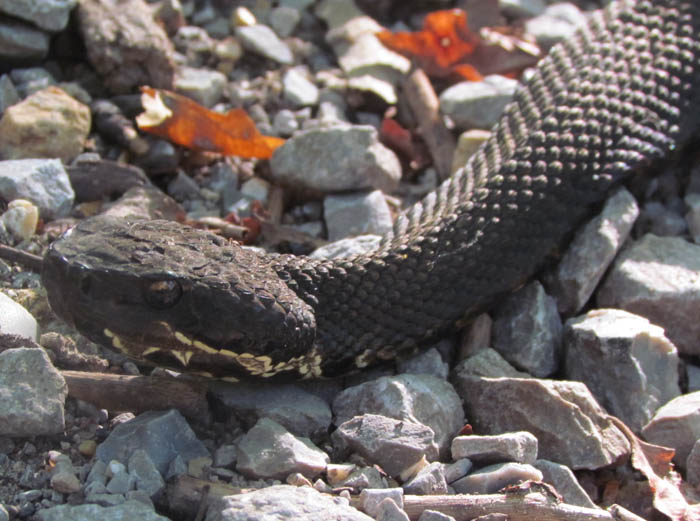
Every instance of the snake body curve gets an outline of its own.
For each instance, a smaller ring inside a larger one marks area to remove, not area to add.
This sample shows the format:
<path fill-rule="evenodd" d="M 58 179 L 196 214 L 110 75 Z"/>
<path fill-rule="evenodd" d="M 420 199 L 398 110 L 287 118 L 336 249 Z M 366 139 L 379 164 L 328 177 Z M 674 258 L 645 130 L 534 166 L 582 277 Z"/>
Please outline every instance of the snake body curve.
<path fill-rule="evenodd" d="M 694 0 L 626 1 L 611 4 L 566 42 L 554 47 L 508 106 L 489 139 L 461 170 L 399 218 L 375 252 L 341 260 L 321 260 L 283 255 L 261 255 L 227 243 L 210 234 L 163 221 L 127 223 L 101 216 L 83 221 L 51 247 L 44 264 L 43 278 L 53 310 L 90 338 L 123 351 L 134 358 L 220 377 L 291 375 L 298 378 L 342 374 L 429 344 L 460 320 L 481 311 L 522 284 L 608 194 L 611 188 L 682 144 L 700 127 L 700 8 Z"/>

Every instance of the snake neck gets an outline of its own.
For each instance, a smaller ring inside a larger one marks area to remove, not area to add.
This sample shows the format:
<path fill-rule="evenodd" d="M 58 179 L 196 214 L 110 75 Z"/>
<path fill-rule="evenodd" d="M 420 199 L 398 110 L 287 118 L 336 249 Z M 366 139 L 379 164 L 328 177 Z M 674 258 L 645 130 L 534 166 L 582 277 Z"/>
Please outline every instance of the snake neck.
<path fill-rule="evenodd" d="M 507 293 L 517 288 L 540 267 L 545 259 L 616 185 L 636 170 L 665 155 L 698 125 L 684 114 L 699 105 L 700 9 L 690 2 L 619 2 L 599 13 L 569 41 L 552 49 L 525 86 L 521 87 L 483 147 L 455 175 L 399 217 L 393 229 L 373 254 L 328 261 L 282 256 L 274 268 L 316 313 L 317 345 L 328 362 L 323 374 L 342 372 L 421 347 L 463 317 L 480 312 Z"/>

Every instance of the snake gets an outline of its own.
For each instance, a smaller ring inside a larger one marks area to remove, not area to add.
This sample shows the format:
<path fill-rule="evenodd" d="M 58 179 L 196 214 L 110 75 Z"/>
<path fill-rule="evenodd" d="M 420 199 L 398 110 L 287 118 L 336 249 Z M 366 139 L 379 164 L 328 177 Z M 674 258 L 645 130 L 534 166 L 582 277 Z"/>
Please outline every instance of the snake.
<path fill-rule="evenodd" d="M 700 125 L 700 3 L 694 0 L 619 0 L 594 13 L 574 35 L 551 49 L 517 91 L 485 142 L 463 167 L 399 216 L 374 251 L 336 260 L 253 251 L 208 232 L 163 220 L 128 221 L 103 214 L 83 220 L 51 245 L 44 259 L 42 278 L 53 312 L 90 339 L 144 362 L 224 379 L 287 377 L 312 378 L 342 375 L 422 350 L 494 305 L 529 280 L 570 238 L 572 233 L 601 206 L 614 187 L 654 168 L 691 140 Z"/>

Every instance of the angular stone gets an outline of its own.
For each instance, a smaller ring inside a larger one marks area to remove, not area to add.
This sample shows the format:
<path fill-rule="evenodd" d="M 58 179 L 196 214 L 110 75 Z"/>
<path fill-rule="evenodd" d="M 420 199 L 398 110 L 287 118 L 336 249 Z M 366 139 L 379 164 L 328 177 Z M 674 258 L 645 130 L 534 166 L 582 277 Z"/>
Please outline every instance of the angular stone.
<path fill-rule="evenodd" d="M 365 489 L 360 492 L 359 500 L 362 506 L 362 510 L 373 517 L 377 517 L 381 503 L 388 499 L 392 501 L 401 508 L 403 508 L 404 502 L 404 491 L 400 488 L 384 488 L 380 489 Z"/>
<path fill-rule="evenodd" d="M 50 86 L 7 108 L 0 120 L 0 155 L 6 159 L 39 158 L 62 158 L 66 163 L 81 153 L 91 127 L 91 117 L 89 108 L 70 96 L 58 87 Z"/>
<path fill-rule="evenodd" d="M 34 203 L 39 209 L 41 217 L 48 220 L 58 217 L 65 217 L 72 208 L 74 200 L 74 193 L 68 176 L 61 161 L 57 159 L 22 159 L 16 160 L 0 161 L 0 196 L 5 200 L 25 199 Z"/>
<path fill-rule="evenodd" d="M 294 436 L 276 422 L 267 418 L 263 418 L 239 441 L 236 470 L 244 475 L 255 478 L 276 479 L 284 479 L 290 474 L 298 472 L 309 478 L 314 478 L 322 472 L 329 461 L 329 457 L 308 439 Z"/>
<path fill-rule="evenodd" d="M 674 462 L 682 468 L 685 464 L 695 443 L 700 437 L 700 391 L 677 397 L 659 408 L 653 418 L 642 430 L 643 437 L 648 442 L 673 448 L 675 451 Z"/>
<path fill-rule="evenodd" d="M 285 519 L 300 521 L 317 521 L 324 520 L 345 521 L 374 521 L 370 517 L 349 506 L 348 500 L 338 496 L 324 495 L 309 487 L 298 487 L 287 485 L 278 485 L 243 494 L 227 496 L 215 501 L 208 509 L 206 521 L 239 521 L 257 519 L 281 519 L 280 514 Z"/>
<path fill-rule="evenodd" d="M 402 486 L 406 494 L 421 495 L 431 495 L 448 494 L 448 490 L 444 467 L 443 463 L 437 462 L 433 462 L 423 468 L 409 481 Z"/>
<path fill-rule="evenodd" d="M 447 381 L 428 375 L 407 374 L 391 377 L 384 377 L 346 389 L 337 396 L 332 405 L 332 409 L 336 417 L 336 424 L 340 424 L 362 414 L 376 414 L 429 426 L 435 434 L 435 441 L 442 452 L 447 450 L 452 438 L 462 427 L 464 423 L 462 404 L 453 387 Z"/>
<path fill-rule="evenodd" d="M 319 88 L 309 79 L 310 73 L 306 67 L 293 67 L 285 73 L 282 80 L 283 84 L 283 97 L 295 107 L 299 107 L 317 105 L 319 98 Z"/>
<path fill-rule="evenodd" d="M 578 481 L 575 475 L 569 467 L 546 460 L 540 459 L 533 463 L 533 466 L 542 472 L 544 482 L 548 483 L 554 486 L 557 491 L 562 497 L 565 503 L 588 508 L 596 508 L 597 506 L 590 498 Z"/>
<path fill-rule="evenodd" d="M 377 513 L 375 517 L 376 521 L 410 521 L 408 515 L 390 498 L 385 498 L 380 504 Z"/>
<path fill-rule="evenodd" d="M 650 322 L 663 328 L 666 335 L 682 354 L 700 354 L 700 319 L 700 279 L 697 275 L 700 271 L 700 245 L 695 245 L 677 237 L 659 237 L 652 235 L 647 235 L 634 242 L 619 255 L 612 269 L 597 294 L 598 307 L 619 308 L 647 318 Z"/>
<path fill-rule="evenodd" d="M 339 240 L 317 248 L 310 256 L 313 258 L 326 258 L 330 259 L 347 257 L 352 255 L 369 253 L 377 249 L 381 241 L 381 237 L 377 235 L 363 235 Z"/>
<path fill-rule="evenodd" d="M 51 363 L 45 350 L 36 348 L 15 348 L 0 353 L 0 436 L 11 436 L 16 437 L 49 435 L 63 432 L 65 427 L 64 412 L 64 405 L 67 394 L 67 387 L 64 379 Z"/>
<path fill-rule="evenodd" d="M 344 125 L 331 128 L 309 130 L 298 134 L 287 140 L 285 144 L 276 150 L 270 162 L 272 176 L 280 182 L 296 186 L 304 186 L 325 192 L 356 190 L 373 187 L 389 193 L 397 186 L 401 176 L 401 166 L 395 154 L 379 142 L 376 128 L 369 126 L 356 126 Z"/>
<path fill-rule="evenodd" d="M 547 277 L 545 283 L 550 294 L 555 298 L 559 312 L 565 315 L 572 315 L 580 310 L 587 302 L 617 253 L 627 238 L 639 213 L 635 198 L 623 187 L 607 200 L 600 214 L 589 221 L 586 225 L 579 229 L 556 267 Z"/>
<path fill-rule="evenodd" d="M 27 309 L 0 291 L 0 334 L 15 335 L 22 337 L 27 338 L 33 342 L 36 342 L 38 338 L 38 325 L 36 320 Z"/>
<path fill-rule="evenodd" d="M 507 486 L 516 484 L 526 480 L 541 481 L 543 476 L 541 472 L 531 465 L 527 464 L 513 463 L 501 463 L 482 468 L 452 483 L 452 486 L 458 494 L 492 494 L 497 492 Z"/>
<path fill-rule="evenodd" d="M 468 358 L 460 362 L 454 369 L 454 373 L 457 377 L 462 378 L 469 376 L 502 377 L 525 378 L 532 377 L 527 373 L 518 371 L 513 367 L 495 350 L 491 348 L 485 348 L 480 350 Z"/>
<path fill-rule="evenodd" d="M 174 82 L 174 87 L 177 92 L 193 99 L 205 107 L 212 107 L 220 101 L 228 80 L 225 75 L 218 71 L 205 68 L 179 67 Z"/>
<path fill-rule="evenodd" d="M 270 27 L 260 24 L 248 26 L 240 26 L 236 28 L 236 35 L 243 47 L 247 50 L 284 65 L 289 65 L 293 63 L 294 59 L 292 52 L 286 44 L 281 40 L 278 37 Z"/>
<path fill-rule="evenodd" d="M 0 18 L 0 58 L 12 60 L 41 60 L 47 55 L 49 48 L 50 38 L 48 34 L 28 24 L 7 18 Z"/>
<path fill-rule="evenodd" d="M 535 435 L 539 443 L 539 456 L 568 466 L 574 469 L 595 469 L 610 465 L 626 457 L 630 451 L 630 446 L 625 436 L 612 422 L 584 385 L 579 382 L 534 379 L 467 377 L 454 378 L 455 386 L 465 402 L 465 409 L 476 430 L 485 434 L 525 430 Z"/>
<path fill-rule="evenodd" d="M 105 507 L 97 504 L 69 505 L 60 505 L 41 510 L 37 513 L 39 521 L 66 521 L 89 520 L 116 521 L 123 520 L 154 521 L 169 521 L 167 517 L 156 514 L 152 508 L 139 501 L 132 500 L 124 502 L 121 497 L 122 504 Z"/>
<path fill-rule="evenodd" d="M 133 477 L 137 489 L 146 493 L 150 498 L 154 498 L 163 491 L 165 487 L 165 483 L 161 474 L 158 470 L 146 451 L 140 449 L 133 452 L 128 461 L 128 468 L 129 474 Z"/>
<path fill-rule="evenodd" d="M 480 464 L 512 461 L 514 462 L 531 464 L 537 459 L 538 443 L 537 438 L 528 432 L 511 432 L 498 435 L 488 435 L 484 436 L 474 435 L 455 437 L 452 442 L 451 450 L 453 459 L 467 458 L 472 461 Z"/>
<path fill-rule="evenodd" d="M 458 127 L 467 129 L 472 128 L 489 129 L 493 126 L 500 116 L 507 103 L 511 101 L 515 92 L 518 82 L 503 76 L 492 75 L 479 82 L 464 82 L 454 85 L 443 91 L 439 98 L 441 112 L 451 118 Z"/>
<path fill-rule="evenodd" d="M 68 22 L 70 12 L 77 3 L 77 0 L 0 0 L 0 11 L 28 21 L 42 29 L 49 31 L 60 31 L 64 29 Z"/>
<path fill-rule="evenodd" d="M 324 215 L 328 231 L 328 237 L 330 241 L 334 241 L 351 236 L 371 234 L 382 235 L 392 230 L 393 219 L 387 202 L 380 190 L 370 192 L 345 195 L 329 195 L 324 200 Z"/>
<path fill-rule="evenodd" d="M 248 382 L 242 382 L 232 386 L 225 383 L 212 382 L 210 392 L 227 408 L 248 427 L 252 427 L 257 421 L 264 417 L 274 420 L 295 435 L 314 438 L 327 432 L 332 420 L 332 414 L 329 406 L 324 400 L 294 384 L 279 384 Z"/>
<path fill-rule="evenodd" d="M 555 372 L 558 368 L 561 350 L 562 324 L 553 298 L 546 294 L 539 281 L 534 281 L 505 298 L 497 310 L 492 328 L 493 346 L 505 359 L 515 366 L 537 377 L 545 377 Z"/>
<path fill-rule="evenodd" d="M 686 461 L 686 470 L 687 482 L 692 486 L 697 488 L 700 484 L 700 438 L 695 443 Z"/>
<path fill-rule="evenodd" d="M 598 309 L 576 318 L 570 319 L 566 324 L 565 342 L 566 348 L 565 374 L 568 379 L 582 381 L 605 409 L 622 420 L 634 431 L 639 431 L 652 417 L 658 408 L 680 394 L 679 381 L 679 360 L 676 348 L 665 336 L 663 330 L 642 317 L 616 309 Z"/>
<path fill-rule="evenodd" d="M 127 463 L 136 450 L 144 449 L 162 476 L 167 472 L 169 463 L 178 455 L 186 462 L 194 458 L 205 456 L 209 456 L 207 449 L 198 439 L 182 415 L 176 409 L 167 411 L 149 411 L 115 427 L 104 442 L 99 445 L 95 455 L 101 460 L 107 462 L 115 460 Z"/>
<path fill-rule="evenodd" d="M 398 420 L 374 414 L 364 414 L 343 422 L 332 435 L 333 444 L 341 450 L 348 450 L 359 454 L 369 461 L 377 464 L 391 476 L 397 476 L 414 465 L 425 457 L 429 460 L 435 460 L 438 455 L 437 446 L 433 440 L 434 434 L 430 428 L 421 424 Z"/>
<path fill-rule="evenodd" d="M 118 94 L 127 93 L 139 85 L 149 85 L 155 88 L 172 89 L 175 71 L 173 46 L 162 27 L 154 19 L 153 14 L 148 5 L 142 0 L 81 0 L 77 8 L 79 28 L 84 40 L 90 62 L 103 78 L 108 88 Z"/>

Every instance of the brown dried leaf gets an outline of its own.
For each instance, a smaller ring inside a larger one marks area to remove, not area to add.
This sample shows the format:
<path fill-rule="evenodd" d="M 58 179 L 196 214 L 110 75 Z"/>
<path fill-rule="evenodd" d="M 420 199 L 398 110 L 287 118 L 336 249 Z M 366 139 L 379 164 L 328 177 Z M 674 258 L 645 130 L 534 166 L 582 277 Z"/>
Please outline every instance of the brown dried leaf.
<path fill-rule="evenodd" d="M 195 150 L 216 152 L 226 155 L 233 155 L 242 157 L 267 159 L 271 157 L 275 149 L 283 144 L 285 140 L 275 137 L 265 136 L 260 133 L 252 120 L 243 109 L 233 109 L 224 114 L 214 112 L 186 97 L 166 90 L 142 86 L 142 104 L 145 110 L 135 118 L 139 129 L 170 140 L 175 143 Z"/>

